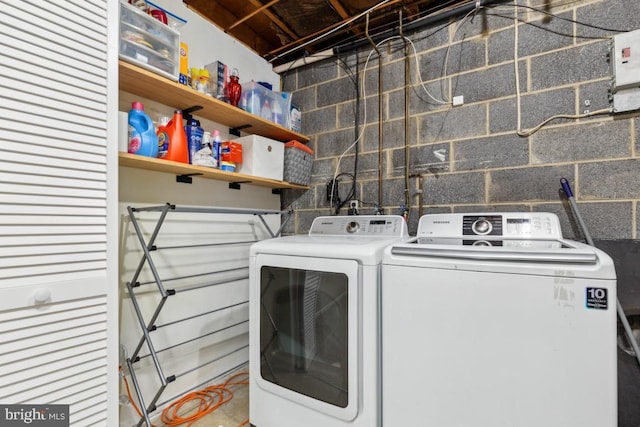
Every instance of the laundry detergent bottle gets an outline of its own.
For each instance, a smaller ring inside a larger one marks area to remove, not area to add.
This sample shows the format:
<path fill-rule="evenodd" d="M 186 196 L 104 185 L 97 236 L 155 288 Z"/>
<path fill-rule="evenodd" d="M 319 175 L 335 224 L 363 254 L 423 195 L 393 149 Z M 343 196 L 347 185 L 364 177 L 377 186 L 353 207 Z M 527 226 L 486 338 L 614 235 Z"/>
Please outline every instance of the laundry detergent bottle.
<path fill-rule="evenodd" d="M 142 103 L 137 101 L 132 103 L 132 108 L 128 114 L 128 152 L 134 154 L 150 157 L 158 157 L 158 142 L 154 125 L 152 120 L 144 111 L 144 107 Z"/>
<path fill-rule="evenodd" d="M 168 139 L 168 148 L 164 159 L 189 164 L 189 153 L 186 133 L 183 124 L 182 110 L 175 110 L 173 118 L 170 120 L 164 128 L 164 131 Z"/>

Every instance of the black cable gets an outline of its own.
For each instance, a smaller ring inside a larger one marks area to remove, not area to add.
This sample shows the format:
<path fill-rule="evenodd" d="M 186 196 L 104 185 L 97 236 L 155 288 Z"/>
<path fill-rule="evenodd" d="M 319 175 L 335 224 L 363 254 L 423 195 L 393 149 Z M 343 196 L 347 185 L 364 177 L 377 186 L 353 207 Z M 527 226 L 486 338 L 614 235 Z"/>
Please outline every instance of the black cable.
<path fill-rule="evenodd" d="M 547 11 L 530 6 L 523 5 L 517 4 L 510 7 L 515 6 L 528 9 L 562 20 L 584 26 L 608 32 L 616 32 L 620 33 L 629 32 L 630 30 L 611 29 L 580 21 L 574 20 L 570 18 L 565 18 Z"/>
<path fill-rule="evenodd" d="M 359 81 L 360 82 L 359 72 L 358 61 L 356 61 L 355 68 L 355 80 L 354 82 L 356 91 L 356 95 L 354 111 L 354 140 L 357 140 L 359 138 L 360 130 L 360 119 L 359 115 L 360 107 L 360 102 L 361 98 Z M 354 187 L 353 188 L 353 197 L 355 197 L 355 183 L 357 179 L 358 165 L 359 151 L 359 147 L 360 143 L 358 142 L 355 147 L 354 169 L 353 174 Z M 356 58 L 358 57 L 358 53 L 356 50 Z M 363 125 L 366 126 L 366 123 Z"/>
<path fill-rule="evenodd" d="M 350 173 L 339 173 L 335 178 L 330 180 L 327 184 L 327 194 L 329 199 L 335 203 L 335 213 L 339 214 L 340 209 L 350 200 L 354 197 L 355 193 L 355 184 L 356 184 L 354 175 Z M 350 177 L 352 181 L 352 184 L 348 194 L 344 199 L 341 198 L 339 192 L 339 178 L 345 176 Z"/>

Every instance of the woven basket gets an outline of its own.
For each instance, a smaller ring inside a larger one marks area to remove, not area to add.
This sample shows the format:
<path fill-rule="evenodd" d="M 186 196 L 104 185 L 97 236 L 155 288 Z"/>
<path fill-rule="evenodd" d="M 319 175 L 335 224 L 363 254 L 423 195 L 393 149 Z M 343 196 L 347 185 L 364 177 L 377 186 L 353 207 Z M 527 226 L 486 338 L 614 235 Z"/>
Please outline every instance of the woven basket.
<path fill-rule="evenodd" d="M 284 163 L 284 175 L 283 180 L 290 183 L 305 185 L 309 185 L 311 176 L 311 172 L 314 155 L 314 151 L 305 145 L 297 141 L 291 141 L 285 144 Z"/>

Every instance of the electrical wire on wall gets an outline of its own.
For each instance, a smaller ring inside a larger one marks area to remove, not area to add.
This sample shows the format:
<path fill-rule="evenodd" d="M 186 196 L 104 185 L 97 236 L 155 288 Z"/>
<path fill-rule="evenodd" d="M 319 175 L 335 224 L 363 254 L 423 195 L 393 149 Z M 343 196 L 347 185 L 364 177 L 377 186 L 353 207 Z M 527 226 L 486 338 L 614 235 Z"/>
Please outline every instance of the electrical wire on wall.
<path fill-rule="evenodd" d="M 367 125 L 366 81 L 366 74 L 371 57 L 377 51 L 373 49 L 369 52 L 362 71 L 361 86 L 361 97 L 363 101 L 363 117 L 361 130 L 353 143 L 342 152 L 338 159 L 333 179 L 330 182 L 334 188 L 339 174 L 340 166 L 343 157 L 355 147 L 357 146 L 362 139 Z M 411 47 L 415 62 L 420 85 L 425 94 L 434 101 L 439 104 L 450 105 L 450 102 L 435 97 L 427 88 L 421 76 L 420 67 L 416 48 L 414 43 L 409 38 L 401 36 L 393 36 L 379 42 L 375 45 L 378 49 L 382 44 L 392 41 L 397 40 L 408 43 Z M 333 198 L 336 191 L 332 188 L 330 192 L 330 206 L 334 207 L 334 202 Z M 412 83 L 411 77 L 408 83 Z M 341 199 L 341 202 L 345 202 L 345 199 Z M 377 207 L 379 210 L 382 206 Z"/>
<path fill-rule="evenodd" d="M 357 143 L 355 147 L 354 168 L 353 173 L 343 173 L 335 175 L 327 184 L 327 192 L 331 213 L 339 214 L 344 205 L 349 201 L 356 198 L 356 189 L 359 153 L 359 148 Z M 360 101 L 359 82 L 359 72 L 358 68 L 359 64 L 357 59 L 355 65 L 355 73 L 340 56 L 338 56 L 339 61 L 353 83 L 355 88 L 354 125 L 355 138 L 358 138 L 360 131 L 360 120 L 359 105 Z M 340 178 L 351 178 L 351 185 L 349 191 L 344 198 L 340 196 Z M 338 167 L 336 167 L 336 172 L 338 171 Z"/>
<path fill-rule="evenodd" d="M 532 135 L 552 121 L 559 119 L 578 119 L 601 115 L 607 115 L 613 112 L 613 107 L 580 114 L 559 114 L 551 116 L 533 128 L 526 130 L 522 130 L 522 120 L 521 97 L 519 69 L 519 28 L 520 20 L 518 16 L 518 0 L 513 0 L 514 24 L 514 69 L 515 79 L 516 101 L 516 118 L 517 122 L 516 129 L 516 134 L 521 137 L 527 137 Z M 533 9 L 549 15 L 551 15 L 547 12 Z M 599 29 L 607 30 L 601 27 Z M 578 22 L 572 20 L 570 22 Z"/>
<path fill-rule="evenodd" d="M 518 24 L 520 20 L 517 12 L 517 8 L 524 8 L 579 25 L 612 32 L 622 32 L 627 30 L 614 30 L 556 15 L 544 10 L 529 6 L 519 5 L 517 0 L 514 1 L 512 6 L 499 6 L 490 1 L 475 1 L 475 7 L 462 15 L 450 20 L 440 28 L 422 37 L 416 39 L 415 41 L 421 41 L 456 23 L 453 38 L 467 22 L 472 22 L 479 11 L 497 16 L 502 16 L 497 13 L 491 13 L 487 11 L 497 11 L 507 9 L 514 12 L 514 61 L 516 85 L 517 123 L 517 134 L 521 136 L 528 136 L 536 132 L 551 121 L 562 118 L 575 119 L 612 113 L 610 109 L 603 109 L 583 114 L 562 114 L 553 116 L 531 129 L 525 130 L 521 129 L 521 122 L 522 118 L 519 68 L 518 45 L 519 41 Z M 333 189 L 328 191 L 332 209 L 335 204 L 337 213 L 350 196 L 342 197 L 335 189 L 338 185 L 338 175 L 344 179 L 352 178 L 354 187 L 357 179 L 357 166 L 352 177 L 348 174 L 340 174 L 340 165 L 344 156 L 355 148 L 357 158 L 359 143 L 362 139 L 367 123 L 367 110 L 366 77 L 372 55 L 377 52 L 380 57 L 380 45 L 397 40 L 403 41 L 402 46 L 395 48 L 391 45 L 388 50 L 392 52 L 404 49 L 407 55 L 407 45 L 411 45 L 416 66 L 416 74 L 419 80 L 419 85 L 431 100 L 441 105 L 452 106 L 451 98 L 453 94 L 446 91 L 443 86 L 442 100 L 430 93 L 423 80 L 417 53 L 414 42 L 403 34 L 385 38 L 374 45 L 365 60 L 360 83 L 361 91 L 357 90 L 356 112 L 361 98 L 363 102 L 363 124 L 359 131 L 357 126 L 360 122 L 356 119 L 355 137 L 354 142 L 342 152 L 338 158 L 334 175 L 330 182 Z M 440 79 L 444 85 L 448 74 L 448 65 L 451 43 L 448 43 Z M 562 34 L 558 31 L 538 26 L 534 23 L 526 23 L 551 32 L 570 37 L 578 37 L 602 39 L 607 37 L 582 36 L 571 34 Z M 544 7 L 549 7 L 558 2 L 546 2 Z M 419 20 L 430 18 L 427 15 L 412 19 Z M 334 203 L 334 199 L 339 199 L 339 203 Z M 454 0 L 451 4 L 458 4 Z M 490 7 L 483 4 L 492 4 Z M 356 65 L 360 62 L 356 59 Z M 407 155 L 404 161 L 408 161 Z M 406 87 L 408 82 L 404 81 Z M 358 76 L 361 71 L 357 71 Z M 369 38 L 373 37 L 368 34 Z M 381 27 L 380 31 L 384 31 Z"/>

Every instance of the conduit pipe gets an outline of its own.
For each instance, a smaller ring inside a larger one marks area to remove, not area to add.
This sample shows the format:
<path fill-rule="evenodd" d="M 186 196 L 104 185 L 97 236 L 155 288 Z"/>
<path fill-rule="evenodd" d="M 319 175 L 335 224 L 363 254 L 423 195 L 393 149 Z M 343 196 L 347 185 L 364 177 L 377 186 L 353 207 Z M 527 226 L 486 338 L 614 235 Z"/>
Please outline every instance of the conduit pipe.
<path fill-rule="evenodd" d="M 433 15 L 429 15 L 414 21 L 404 26 L 403 31 L 407 33 L 416 31 L 424 27 L 429 27 L 450 19 L 465 15 L 477 7 L 485 7 L 501 3 L 506 3 L 510 0 L 475 0 Z M 287 71 L 322 60 L 327 59 L 332 56 L 340 54 L 348 53 L 372 42 L 368 39 L 362 39 L 348 43 L 324 50 L 313 55 L 306 56 L 273 68 L 274 73 L 281 73 Z M 372 37 L 374 44 L 384 39 L 399 35 L 398 29 L 391 29 L 382 32 Z"/>

